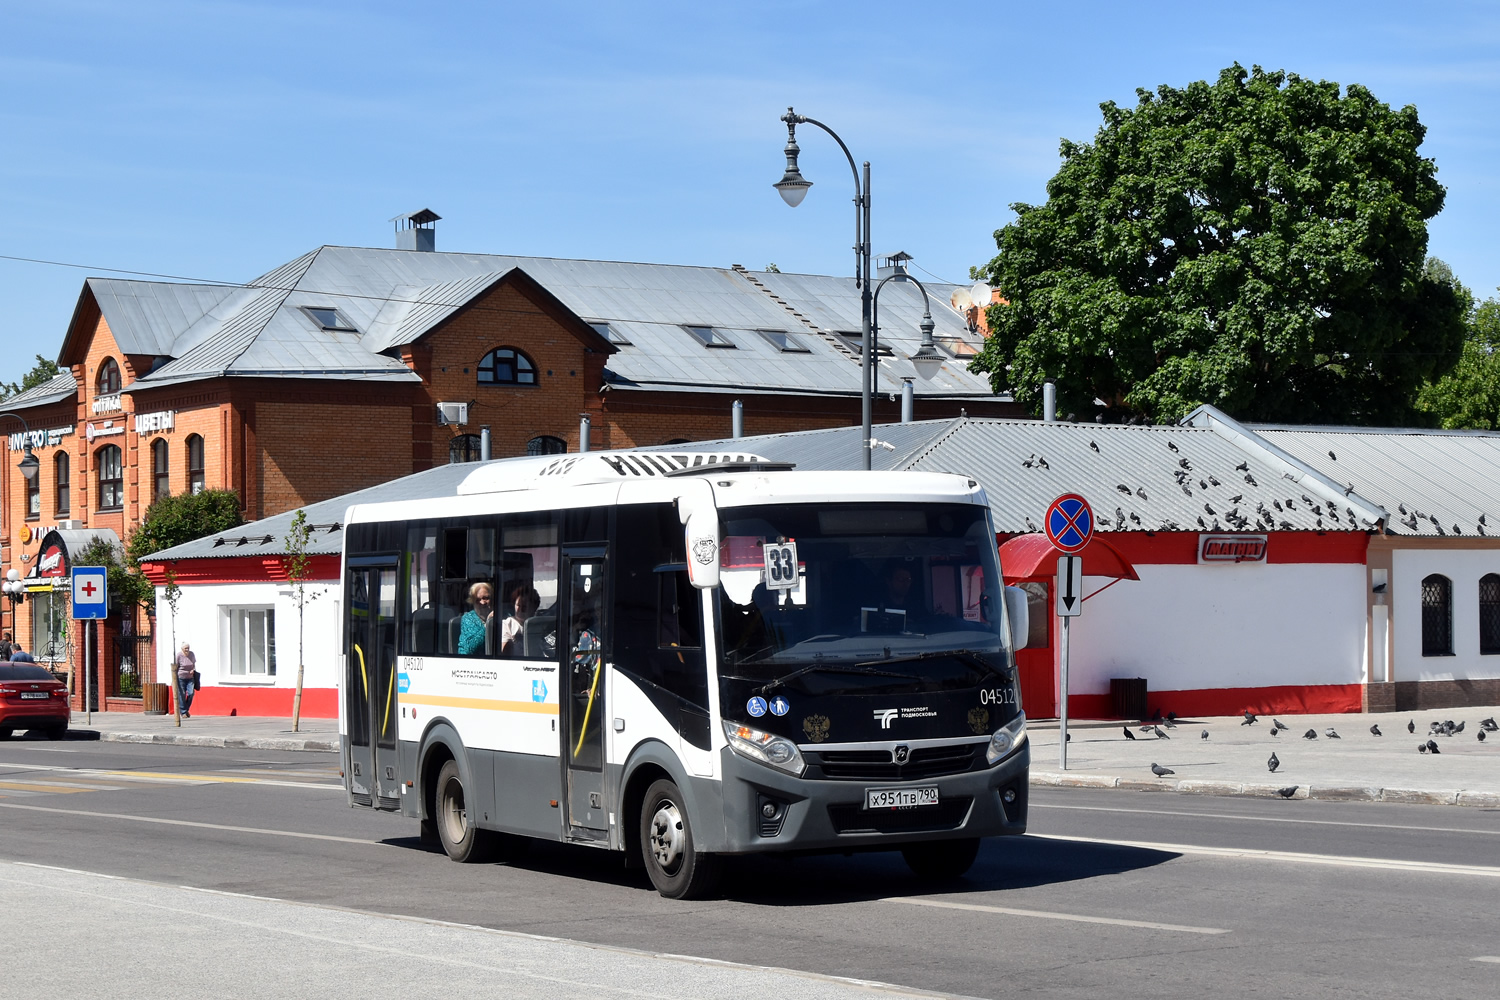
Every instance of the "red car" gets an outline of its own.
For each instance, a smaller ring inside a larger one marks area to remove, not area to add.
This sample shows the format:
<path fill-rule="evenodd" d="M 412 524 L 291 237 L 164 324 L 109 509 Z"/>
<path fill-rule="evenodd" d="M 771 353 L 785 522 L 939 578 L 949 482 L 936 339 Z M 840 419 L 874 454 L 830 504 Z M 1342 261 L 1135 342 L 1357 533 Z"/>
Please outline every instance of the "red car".
<path fill-rule="evenodd" d="M 56 680 L 48 669 L 36 665 L 17 663 L 0 663 L 0 740 L 8 739 L 18 729 L 43 731 L 51 738 L 60 738 L 69 726 L 70 708 L 66 686 Z"/>

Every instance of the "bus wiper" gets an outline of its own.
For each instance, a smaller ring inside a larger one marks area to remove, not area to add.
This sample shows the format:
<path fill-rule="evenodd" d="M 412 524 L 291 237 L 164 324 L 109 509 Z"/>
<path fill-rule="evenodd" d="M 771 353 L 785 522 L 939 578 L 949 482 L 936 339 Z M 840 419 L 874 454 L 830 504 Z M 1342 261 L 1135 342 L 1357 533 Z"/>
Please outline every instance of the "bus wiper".
<path fill-rule="evenodd" d="M 846 665 L 826 663 L 810 665 L 769 681 L 760 688 L 757 693 L 763 696 L 781 688 L 785 683 L 812 672 L 820 672 L 854 674 L 894 678 L 915 681 L 921 681 L 921 677 L 903 673 L 874 669 L 866 664 Z"/>
<path fill-rule="evenodd" d="M 970 664 L 1002 678 L 1010 680 L 1010 672 L 989 662 L 984 655 L 974 650 L 967 649 L 928 651 L 902 656 L 888 657 L 856 664 L 859 668 L 879 664 L 888 664 L 919 661 L 951 656 L 959 658 Z"/>

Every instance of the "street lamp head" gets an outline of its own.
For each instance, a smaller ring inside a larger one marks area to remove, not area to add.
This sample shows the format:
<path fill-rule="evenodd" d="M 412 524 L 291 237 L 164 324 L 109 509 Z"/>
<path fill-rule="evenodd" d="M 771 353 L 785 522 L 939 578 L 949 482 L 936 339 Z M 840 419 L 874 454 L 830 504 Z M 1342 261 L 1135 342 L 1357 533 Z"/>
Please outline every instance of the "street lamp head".
<path fill-rule="evenodd" d="M 933 339 L 935 324 L 929 313 L 926 313 L 919 326 L 922 336 L 922 341 L 918 350 L 908 357 L 920 378 L 928 380 L 936 376 L 945 360 L 936 348 Z"/>
<path fill-rule="evenodd" d="M 783 178 L 774 185 L 785 202 L 791 207 L 796 207 L 801 203 L 812 184 L 801 175 L 798 163 L 800 149 L 795 139 L 795 120 L 790 108 L 783 120 L 787 121 L 789 135 L 787 144 L 784 151 L 787 159 L 787 165 Z"/>
<path fill-rule="evenodd" d="M 22 460 L 17 464 L 28 484 L 36 483 L 39 472 L 39 462 L 33 453 L 29 444 L 24 446 Z"/>

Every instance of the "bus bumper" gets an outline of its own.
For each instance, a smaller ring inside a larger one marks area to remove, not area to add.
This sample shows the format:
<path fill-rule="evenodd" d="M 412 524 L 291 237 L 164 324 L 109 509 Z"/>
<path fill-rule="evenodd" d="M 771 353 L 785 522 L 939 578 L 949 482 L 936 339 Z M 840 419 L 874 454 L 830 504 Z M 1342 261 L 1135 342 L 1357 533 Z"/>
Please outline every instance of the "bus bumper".
<path fill-rule="evenodd" d="M 1026 830 L 1030 741 L 1025 741 L 1010 757 L 984 770 L 911 781 L 810 780 L 793 776 L 743 758 L 726 748 L 721 752 L 725 841 L 705 848 L 730 854 L 787 851 L 842 851 L 892 848 L 911 842 L 1023 834 Z M 939 791 L 939 805 L 903 809 L 865 810 L 866 788 L 908 788 L 936 786 Z M 768 803 L 775 815 L 765 815 Z"/>

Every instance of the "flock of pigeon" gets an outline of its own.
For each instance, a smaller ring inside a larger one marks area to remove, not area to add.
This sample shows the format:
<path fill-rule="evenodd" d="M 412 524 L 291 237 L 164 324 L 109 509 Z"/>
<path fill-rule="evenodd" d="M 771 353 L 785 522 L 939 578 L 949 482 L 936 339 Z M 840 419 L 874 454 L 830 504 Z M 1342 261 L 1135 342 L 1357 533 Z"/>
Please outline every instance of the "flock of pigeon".
<path fill-rule="evenodd" d="M 1440 748 L 1433 736 L 1453 737 L 1465 731 L 1466 723 L 1461 721 L 1430 722 L 1426 741 L 1418 743 L 1417 752 L 1425 754 L 1440 754 Z M 1163 727 L 1177 729 L 1176 712 L 1168 712 L 1165 720 L 1161 720 L 1159 710 L 1152 722 L 1138 727 L 1140 732 L 1153 734 L 1156 739 L 1171 739 L 1170 734 Z M 1500 732 L 1500 725 L 1491 717 L 1479 721 L 1476 733 L 1478 742 L 1484 742 L 1489 734 Z M 1279 719 L 1273 717 L 1270 735 L 1276 737 L 1291 729 Z M 1150 768 L 1156 777 L 1165 777 L 1176 773 L 1152 761 Z M 1281 762 L 1274 750 L 1267 762 L 1268 770 L 1274 774 L 1281 768 Z M 1241 726 L 1254 725 L 1260 717 L 1246 709 Z M 1291 786 L 1278 790 L 1284 799 L 1292 797 L 1300 786 Z M 1330 739 L 1343 739 L 1331 725 L 1324 730 L 1323 737 Z M 1309 728 L 1302 735 L 1303 740 L 1316 740 L 1320 736 L 1315 728 Z M 1136 735 L 1127 724 L 1123 729 L 1124 737 L 1130 741 L 1138 740 Z M 1378 724 L 1372 724 L 1368 730 L 1373 737 L 1384 737 Z M 1417 728 L 1414 720 L 1408 720 L 1408 734 L 1415 734 Z M 1200 731 L 1200 740 L 1209 740 L 1209 731 L 1205 728 Z"/>

